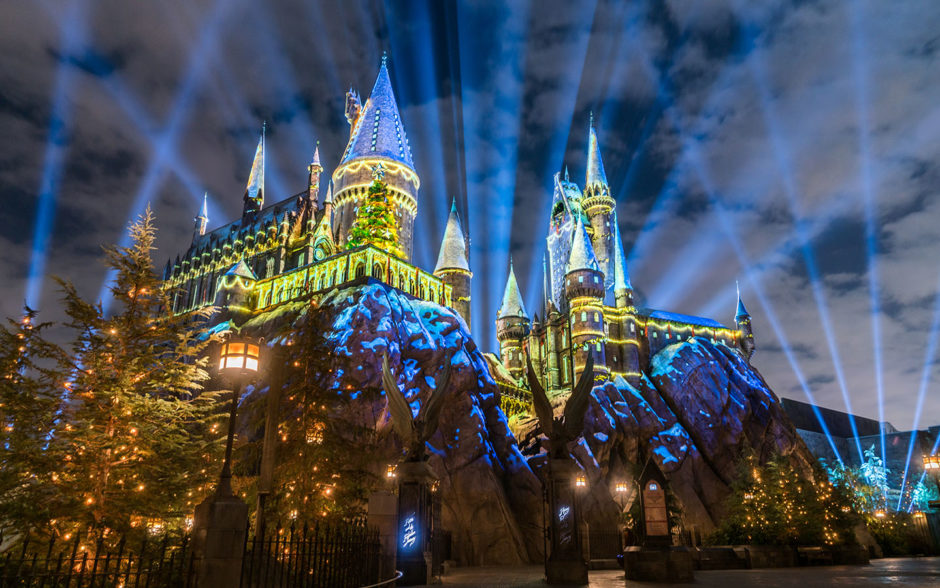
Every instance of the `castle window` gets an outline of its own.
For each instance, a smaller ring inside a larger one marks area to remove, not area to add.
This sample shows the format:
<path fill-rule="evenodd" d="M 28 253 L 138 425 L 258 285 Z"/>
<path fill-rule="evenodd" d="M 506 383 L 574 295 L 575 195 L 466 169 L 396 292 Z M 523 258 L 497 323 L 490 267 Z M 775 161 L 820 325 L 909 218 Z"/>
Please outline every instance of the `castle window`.
<path fill-rule="evenodd" d="M 578 276 L 578 281 L 579 283 L 583 283 L 583 276 Z"/>
<path fill-rule="evenodd" d="M 653 331 L 653 337 L 654 339 L 658 339 L 658 333 L 657 331 Z"/>
<path fill-rule="evenodd" d="M 635 324 L 631 322 L 630 325 L 630 330 L 631 334 L 635 334 Z"/>
<path fill-rule="evenodd" d="M 580 319 L 582 322 L 586 322 L 587 320 L 587 313 L 583 311 L 582 310 Z"/>
<path fill-rule="evenodd" d="M 602 343 L 598 342 L 595 345 L 596 349 L 596 353 L 597 351 L 599 353 L 601 350 L 601 344 Z"/>
<path fill-rule="evenodd" d="M 599 313 L 595 312 L 594 315 L 594 321 L 596 322 L 600 322 L 600 320 Z"/>

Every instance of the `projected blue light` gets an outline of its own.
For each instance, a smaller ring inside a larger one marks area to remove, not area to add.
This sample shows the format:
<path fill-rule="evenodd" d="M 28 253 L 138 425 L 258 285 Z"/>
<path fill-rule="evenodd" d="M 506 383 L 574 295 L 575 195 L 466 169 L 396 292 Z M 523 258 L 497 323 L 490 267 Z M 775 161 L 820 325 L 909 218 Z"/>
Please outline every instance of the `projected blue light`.
<path fill-rule="evenodd" d="M 879 422 L 884 422 L 884 397 L 881 346 L 877 343 L 881 340 L 880 307 L 878 277 L 878 265 L 875 182 L 870 142 L 870 131 L 868 64 L 867 51 L 863 36 L 861 13 L 862 7 L 860 3 L 850 2 L 845 4 L 850 14 L 853 45 L 853 70 L 856 89 L 856 101 L 859 154 L 860 186 L 864 198 L 866 234 L 865 238 L 868 261 L 869 294 L 870 298 L 874 372 Z M 880 430 L 881 453 L 887 467 L 887 458 L 885 434 L 883 426 Z"/>
<path fill-rule="evenodd" d="M 934 311 L 927 342 L 924 362 L 920 382 L 919 389 L 910 438 L 901 485 L 901 497 L 896 508 L 900 511 L 903 493 L 907 480 L 916 439 L 917 432 L 932 370 L 934 366 L 934 357 L 937 349 L 938 337 L 940 333 L 940 280 L 938 280 Z M 934 451 L 936 451 L 937 444 L 935 442 Z"/>
<path fill-rule="evenodd" d="M 842 366 L 838 346 L 836 342 L 822 281 L 815 256 L 805 229 L 805 223 L 800 209 L 799 200 L 788 148 L 785 144 L 784 134 L 775 112 L 765 69 L 756 52 L 747 60 L 760 98 L 759 103 L 773 151 L 779 169 L 783 187 L 794 219 L 794 227 L 802 242 L 800 248 L 819 315 L 822 328 L 832 360 L 835 374 L 845 405 L 859 458 L 863 461 L 863 453 Z M 750 32 L 751 38 L 755 38 L 754 32 Z"/>
<path fill-rule="evenodd" d="M 68 98 L 78 73 L 63 57 L 56 74 L 51 104 L 49 127 L 38 194 L 38 201 L 25 297 L 26 304 L 32 308 L 40 308 L 49 245 L 55 217 L 56 200 L 63 169 L 63 164 L 67 147 L 67 128 L 72 114 Z M 69 4 L 64 16 L 65 25 L 60 30 L 62 56 L 68 56 L 84 42 L 85 30 L 85 1 L 75 0 Z"/>
<path fill-rule="evenodd" d="M 463 116 L 463 133 L 467 183 L 477 188 L 467 194 L 468 210 L 481 212 L 470 215 L 471 259 L 475 276 L 471 302 L 474 337 L 479 342 L 485 341 L 495 348 L 495 329 L 493 323 L 507 275 L 511 228 L 518 156 L 518 144 L 522 90 L 524 51 L 520 46 L 526 37 L 530 7 L 529 1 L 520 1 L 495 8 L 458 2 L 457 11 Z M 481 40 L 473 31 L 490 29 L 492 42 Z M 480 94 L 492 96 L 492 100 L 480 100 Z"/>

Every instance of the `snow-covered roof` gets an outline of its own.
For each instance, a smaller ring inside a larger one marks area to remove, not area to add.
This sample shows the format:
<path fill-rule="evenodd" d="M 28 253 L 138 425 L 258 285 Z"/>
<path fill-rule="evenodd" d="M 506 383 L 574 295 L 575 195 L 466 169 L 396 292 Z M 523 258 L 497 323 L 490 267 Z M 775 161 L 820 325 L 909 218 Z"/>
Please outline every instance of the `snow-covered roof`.
<path fill-rule="evenodd" d="M 503 297 L 501 306 L 497 315 L 498 318 L 509 317 L 516 317 L 529 318 L 525 310 L 524 305 L 513 270 L 512 262 L 510 261 L 509 275 Z"/>
<path fill-rule="evenodd" d="M 615 240 L 614 247 L 614 291 L 632 289 L 632 287 L 626 265 L 626 261 L 617 217 L 615 212 L 613 220 L 615 231 L 614 236 Z"/>
<path fill-rule="evenodd" d="M 592 120 L 589 133 L 588 158 L 587 162 L 586 181 L 585 188 L 595 184 L 601 184 L 606 185 L 608 184 L 600 152 L 596 134 L 593 124 L 593 117 Z"/>
<path fill-rule="evenodd" d="M 232 266 L 229 270 L 225 272 L 224 276 L 236 276 L 252 280 L 257 280 L 257 278 L 244 260 L 244 258 Z"/>
<path fill-rule="evenodd" d="M 469 271 L 469 266 L 466 248 L 466 243 L 454 200 L 448 219 L 434 272 L 444 269 L 459 269 Z"/>
<path fill-rule="evenodd" d="M 384 58 L 370 97 L 365 103 L 352 131 L 349 142 L 341 162 L 344 164 L 356 159 L 376 157 L 384 157 L 403 164 L 414 170 L 412 156 L 390 80 Z"/>
<path fill-rule="evenodd" d="M 659 310 L 647 309 L 642 309 L 639 314 L 650 318 L 712 328 L 727 328 L 719 322 L 712 319 Z"/>
<path fill-rule="evenodd" d="M 572 246 L 566 270 L 566 273 L 582 269 L 590 269 L 598 271 L 599 267 L 593 249 L 591 242 L 581 219 L 579 217 L 573 240 Z"/>

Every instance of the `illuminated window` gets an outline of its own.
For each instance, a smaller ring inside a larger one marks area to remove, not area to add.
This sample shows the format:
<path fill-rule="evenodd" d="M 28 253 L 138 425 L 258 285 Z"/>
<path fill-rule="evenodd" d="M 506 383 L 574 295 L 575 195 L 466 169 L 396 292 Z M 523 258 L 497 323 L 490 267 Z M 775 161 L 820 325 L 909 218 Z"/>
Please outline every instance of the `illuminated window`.
<path fill-rule="evenodd" d="M 579 283 L 583 283 L 583 276 L 578 276 L 578 281 Z"/>
<path fill-rule="evenodd" d="M 583 311 L 582 310 L 580 320 L 583 322 L 587 321 L 587 313 Z"/>
<path fill-rule="evenodd" d="M 635 324 L 631 322 L 630 325 L 630 330 L 631 334 L 635 334 Z"/>
<path fill-rule="evenodd" d="M 594 320 L 595 322 L 599 322 L 600 320 L 599 313 L 595 312 L 594 315 Z"/>

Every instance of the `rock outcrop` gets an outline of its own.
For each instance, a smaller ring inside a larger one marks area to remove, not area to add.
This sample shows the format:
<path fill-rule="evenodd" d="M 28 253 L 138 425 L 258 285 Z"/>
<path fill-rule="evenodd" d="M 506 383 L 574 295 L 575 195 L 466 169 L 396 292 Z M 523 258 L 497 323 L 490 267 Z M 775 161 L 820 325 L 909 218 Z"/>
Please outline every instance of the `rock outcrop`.
<path fill-rule="evenodd" d="M 509 564 L 542 560 L 542 489 L 536 472 L 544 461 L 538 428 L 533 418 L 514 425 L 519 443 L 498 405 L 498 388 L 485 358 L 471 338 L 463 321 L 451 310 L 413 298 L 368 278 L 364 283 L 329 293 L 319 304 L 334 317 L 331 331 L 323 334 L 333 341 L 338 358 L 332 387 L 359 400 L 356 408 L 370 415 L 381 435 L 388 435 L 389 459 L 396 459 L 397 443 L 389 428 L 384 394 L 381 390 L 381 356 L 386 353 L 403 392 L 415 409 L 428 398 L 440 365 L 452 361 L 451 387 L 437 433 L 430 439 L 431 466 L 440 478 L 444 528 L 452 533 L 452 555 L 462 565 Z M 619 511 L 610 493 L 617 481 L 629 481 L 647 457 L 657 461 L 681 503 L 686 523 L 708 532 L 719 518 L 741 454 L 752 451 L 762 462 L 774 454 L 787 455 L 808 474 L 813 460 L 763 379 L 735 350 L 695 338 L 665 348 L 653 358 L 651 371 L 635 387 L 620 379 L 594 388 L 582 440 L 571 449 L 585 471 L 590 485 L 584 501 L 587 520 L 598 527 L 612 527 Z M 257 326 L 272 318 L 257 317 Z"/>

